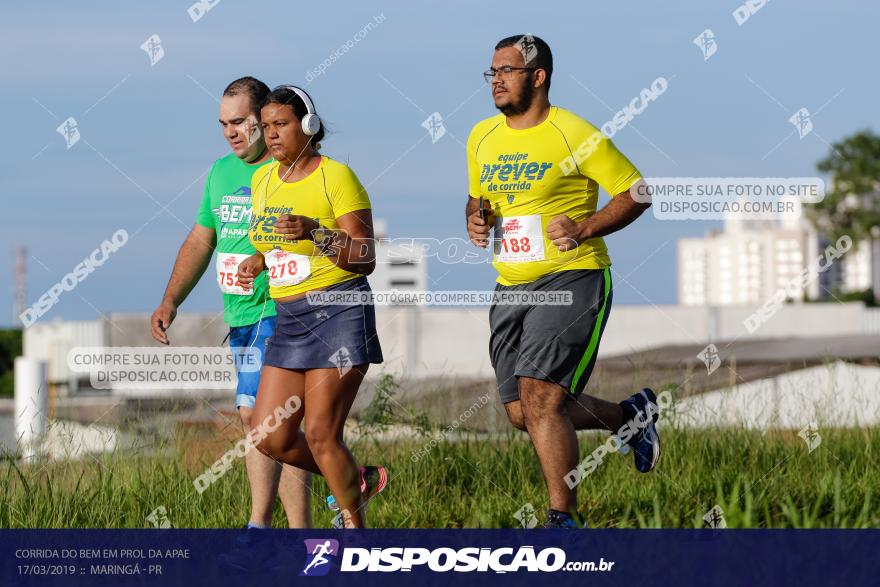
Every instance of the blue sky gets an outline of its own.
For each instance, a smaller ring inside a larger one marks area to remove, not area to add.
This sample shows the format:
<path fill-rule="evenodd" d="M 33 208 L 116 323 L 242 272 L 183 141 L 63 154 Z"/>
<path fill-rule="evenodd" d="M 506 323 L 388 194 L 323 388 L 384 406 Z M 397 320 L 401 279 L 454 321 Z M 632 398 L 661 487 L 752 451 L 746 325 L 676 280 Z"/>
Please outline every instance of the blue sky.
<path fill-rule="evenodd" d="M 377 216 L 386 219 L 391 237 L 463 237 L 462 211 L 467 191 L 464 143 L 473 124 L 495 112 L 481 73 L 489 64 L 494 43 L 504 36 L 527 32 L 543 37 L 553 49 L 555 62 L 551 100 L 600 126 L 660 75 L 669 80 L 667 91 L 613 139 L 646 176 L 811 176 L 832 142 L 860 129 L 878 126 L 870 108 L 880 94 L 880 80 L 868 67 L 867 56 L 878 54 L 875 28 L 880 9 L 866 2 L 770 1 L 739 27 L 732 14 L 740 2 L 540 2 L 343 2 L 302 4 L 221 0 L 194 23 L 185 1 L 154 3 L 89 2 L 49 7 L 41 3 L 2 8 L 5 49 L 0 55 L 4 84 L 0 102 L 5 119 L 2 151 L 6 186 L 0 271 L 8 285 L 0 291 L 0 326 L 12 323 L 13 247 L 24 244 L 28 251 L 27 306 L 121 227 L 132 235 L 129 242 L 42 318 L 92 319 L 102 312 L 151 311 L 160 300 L 176 251 L 194 219 L 205 175 L 214 159 L 227 153 L 217 122 L 217 98 L 230 80 L 250 73 L 270 84 L 306 84 L 306 75 L 377 16 L 385 18 L 307 87 L 332 131 L 322 151 L 349 164 L 368 187 Z M 615 304 L 676 303 L 676 238 L 703 234 L 718 223 L 659 221 L 647 215 L 625 231 L 607 239 L 617 275 Z M 431 289 L 485 289 L 495 278 L 489 265 L 445 265 L 430 263 Z M 183 311 L 216 311 L 221 301 L 208 274 L 185 303 Z M 787 119 L 802 106 L 813 112 L 814 133 L 799 140 Z M 433 145 L 421 123 L 434 110 L 442 114 L 448 134 Z M 68 115 L 77 119 L 82 140 L 69 149 L 55 129 Z M 713 29 L 719 50 L 707 62 L 692 41 L 706 28 Z M 166 55 L 153 67 L 140 46 L 152 34 L 159 34 Z"/>

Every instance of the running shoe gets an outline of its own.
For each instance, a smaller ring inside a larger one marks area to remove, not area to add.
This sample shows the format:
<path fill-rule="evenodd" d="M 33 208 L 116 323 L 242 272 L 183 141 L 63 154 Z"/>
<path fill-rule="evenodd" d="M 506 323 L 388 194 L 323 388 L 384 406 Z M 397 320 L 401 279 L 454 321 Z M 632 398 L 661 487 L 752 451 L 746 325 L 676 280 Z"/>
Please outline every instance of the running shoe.
<path fill-rule="evenodd" d="M 648 473 L 654 469 L 660 457 L 660 441 L 655 424 L 658 418 L 659 410 L 654 392 L 650 388 L 645 388 L 620 403 L 624 408 L 624 413 L 642 414 L 641 421 L 648 423 L 644 426 L 640 426 L 627 443 L 634 453 L 634 460 L 637 470 L 643 473 Z M 651 419 L 647 418 L 650 405 Z"/>
<path fill-rule="evenodd" d="M 265 566 L 271 555 L 270 543 L 271 535 L 267 529 L 259 528 L 248 525 L 236 537 L 231 550 L 218 555 L 218 561 L 225 570 L 241 573 L 248 572 L 253 572 Z"/>
<path fill-rule="evenodd" d="M 331 522 L 331 527 L 334 529 L 344 529 L 344 523 L 343 514 L 339 511 L 334 517 Z"/>
<path fill-rule="evenodd" d="M 551 509 L 548 509 L 546 520 L 543 525 L 544 528 L 559 528 L 570 529 L 587 528 L 583 520 L 584 519 L 577 520 L 567 513 Z"/>
<path fill-rule="evenodd" d="M 361 490 L 364 502 L 368 501 L 383 491 L 388 484 L 387 471 L 383 466 L 360 466 L 361 486 Z M 331 511 L 340 511 L 333 494 L 327 496 L 326 500 L 327 506 Z"/>

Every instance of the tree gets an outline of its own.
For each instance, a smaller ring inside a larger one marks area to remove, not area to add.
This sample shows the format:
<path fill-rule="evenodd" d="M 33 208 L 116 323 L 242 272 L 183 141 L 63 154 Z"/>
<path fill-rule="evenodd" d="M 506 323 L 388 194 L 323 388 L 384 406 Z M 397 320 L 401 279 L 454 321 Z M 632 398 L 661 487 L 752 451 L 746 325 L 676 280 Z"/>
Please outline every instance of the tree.
<path fill-rule="evenodd" d="M 812 206 L 805 207 L 809 217 L 819 233 L 835 241 L 843 235 L 849 235 L 854 245 L 863 241 L 872 253 L 872 288 L 875 295 L 880 294 L 880 136 L 869 130 L 863 130 L 834 144 L 828 156 L 817 163 L 817 169 L 821 172 L 831 174 L 824 200 Z"/>

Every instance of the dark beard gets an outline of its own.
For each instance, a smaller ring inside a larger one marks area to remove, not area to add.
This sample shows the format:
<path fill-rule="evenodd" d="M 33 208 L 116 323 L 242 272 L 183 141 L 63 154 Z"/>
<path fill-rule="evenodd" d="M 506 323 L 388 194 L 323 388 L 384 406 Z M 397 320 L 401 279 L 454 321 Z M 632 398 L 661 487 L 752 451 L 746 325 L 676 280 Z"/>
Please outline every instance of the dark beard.
<path fill-rule="evenodd" d="M 515 102 L 510 103 L 504 106 L 499 107 L 499 110 L 507 117 L 520 115 L 526 112 L 532 104 L 535 93 L 535 87 L 530 83 L 526 83 L 523 88 L 523 91 L 519 99 Z"/>

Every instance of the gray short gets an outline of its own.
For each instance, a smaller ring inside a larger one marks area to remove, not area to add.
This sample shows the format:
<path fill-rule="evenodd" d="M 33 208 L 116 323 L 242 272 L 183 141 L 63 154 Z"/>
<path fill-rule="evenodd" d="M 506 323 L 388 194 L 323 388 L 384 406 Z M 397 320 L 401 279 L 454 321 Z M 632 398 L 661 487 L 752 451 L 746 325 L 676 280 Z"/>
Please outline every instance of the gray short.
<path fill-rule="evenodd" d="M 518 377 L 522 376 L 555 383 L 564 388 L 571 398 L 576 398 L 583 390 L 594 367 L 599 343 L 609 315 L 612 298 L 610 268 L 568 270 L 548 275 L 528 284 L 508 286 L 496 285 L 497 293 L 531 291 L 572 291 L 572 305 L 493 305 L 490 310 L 490 355 L 502 403 L 519 400 Z"/>

